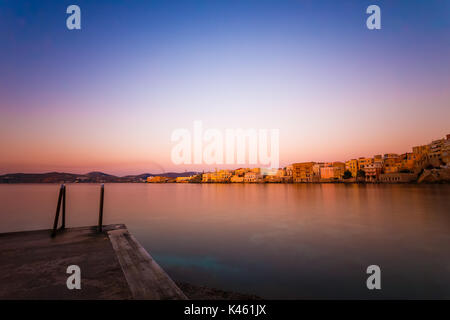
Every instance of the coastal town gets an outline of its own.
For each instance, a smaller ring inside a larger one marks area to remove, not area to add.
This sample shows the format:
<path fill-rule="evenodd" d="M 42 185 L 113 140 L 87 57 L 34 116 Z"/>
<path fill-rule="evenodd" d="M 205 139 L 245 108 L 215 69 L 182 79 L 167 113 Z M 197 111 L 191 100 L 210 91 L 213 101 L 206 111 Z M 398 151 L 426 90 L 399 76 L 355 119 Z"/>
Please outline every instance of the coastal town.
<path fill-rule="evenodd" d="M 435 140 L 427 144 L 413 147 L 411 152 L 400 154 L 390 153 L 375 155 L 371 157 L 361 157 L 343 162 L 338 161 L 332 162 L 312 162 L 294 163 L 285 167 L 273 169 L 259 168 L 240 168 L 233 170 L 223 169 L 179 177 L 168 177 L 163 175 L 147 177 L 147 183 L 274 183 L 305 183 L 340 182 L 353 183 L 358 182 L 377 183 L 450 182 L 450 133 L 444 138 Z"/>
<path fill-rule="evenodd" d="M 401 154 L 388 153 L 371 157 L 361 157 L 345 161 L 293 163 L 285 167 L 272 169 L 260 168 L 217 169 L 211 172 L 204 172 L 190 171 L 186 172 L 144 173 L 136 175 L 118 176 L 96 171 L 83 174 L 60 172 L 34 173 L 11 173 L 0 175 L 0 184 L 29 183 L 442 183 L 450 183 L 450 133 L 444 138 L 435 140 L 427 144 L 413 147 L 411 151 Z"/>

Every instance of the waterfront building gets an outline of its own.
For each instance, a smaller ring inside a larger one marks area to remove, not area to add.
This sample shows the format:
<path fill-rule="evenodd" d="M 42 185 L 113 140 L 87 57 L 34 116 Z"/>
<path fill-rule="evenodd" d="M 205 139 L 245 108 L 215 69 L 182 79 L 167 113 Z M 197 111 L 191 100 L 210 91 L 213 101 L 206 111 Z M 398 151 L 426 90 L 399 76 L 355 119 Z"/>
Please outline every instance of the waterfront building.
<path fill-rule="evenodd" d="M 190 182 L 193 177 L 194 176 L 191 176 L 187 177 L 177 177 L 175 182 L 180 183 L 186 183 Z"/>
<path fill-rule="evenodd" d="M 420 146 L 416 146 L 412 148 L 414 154 L 416 158 L 416 167 L 420 170 L 428 166 L 429 162 L 429 157 L 428 159 L 429 151 L 429 145 L 422 145 Z"/>
<path fill-rule="evenodd" d="M 266 176 L 276 176 L 278 172 L 281 169 L 267 168 L 260 168 L 259 173 L 265 177 Z M 259 172 L 254 172 L 257 173 Z"/>
<path fill-rule="evenodd" d="M 382 155 L 374 155 L 373 159 L 373 163 L 376 164 L 380 164 L 382 168 L 384 160 L 383 159 Z"/>
<path fill-rule="evenodd" d="M 314 177 L 316 177 L 320 178 L 321 176 L 321 167 L 322 169 L 325 165 L 325 163 L 321 162 L 319 163 L 315 163 L 313 166 L 313 171 Z"/>
<path fill-rule="evenodd" d="M 368 182 L 377 182 L 382 172 L 382 168 L 383 168 L 382 164 L 378 162 L 377 163 L 373 162 L 375 163 L 368 165 L 363 169 L 365 173 L 365 180 Z"/>
<path fill-rule="evenodd" d="M 401 165 L 401 160 L 398 154 L 388 153 L 390 154 L 385 154 L 383 158 L 383 172 L 386 173 L 396 173 L 401 170 L 400 169 Z"/>
<path fill-rule="evenodd" d="M 398 154 L 394 153 L 386 153 L 388 154 L 384 154 L 383 158 L 384 160 L 392 158 L 398 158 L 399 156 Z"/>
<path fill-rule="evenodd" d="M 447 134 L 446 139 L 442 147 L 442 152 L 441 157 L 443 163 L 448 166 L 450 163 L 450 134 Z"/>
<path fill-rule="evenodd" d="M 374 160 L 373 158 L 360 157 L 359 159 L 358 157 L 358 170 L 362 169 L 366 166 L 373 164 Z"/>
<path fill-rule="evenodd" d="M 252 171 L 248 171 L 250 172 L 245 173 L 244 178 L 244 182 L 251 183 L 265 182 L 262 174 L 257 172 Z"/>
<path fill-rule="evenodd" d="M 429 158 L 432 159 L 439 159 L 441 158 L 442 148 L 444 144 L 445 140 L 446 139 L 439 139 L 431 142 L 429 145 L 430 150 L 429 154 Z"/>
<path fill-rule="evenodd" d="M 217 170 L 214 172 L 204 173 L 202 176 L 202 182 L 220 183 L 229 182 L 230 179 L 233 174 L 231 170 L 221 170 L 217 171 Z"/>
<path fill-rule="evenodd" d="M 335 168 L 331 166 L 325 166 L 321 168 L 320 169 L 320 179 L 323 180 L 334 180 L 334 170 Z"/>
<path fill-rule="evenodd" d="M 313 169 L 315 162 L 306 162 L 302 163 L 296 163 L 292 164 L 293 168 L 293 182 L 313 182 L 313 178 L 314 174 Z"/>
<path fill-rule="evenodd" d="M 286 175 L 292 177 L 293 175 L 293 166 L 291 165 L 289 165 L 285 167 Z"/>
<path fill-rule="evenodd" d="M 283 168 L 279 168 L 279 170 L 278 168 L 275 175 L 279 177 L 283 177 L 287 175 L 286 172 L 287 171 Z"/>
<path fill-rule="evenodd" d="M 381 174 L 379 178 L 381 182 L 386 183 L 403 183 L 412 182 L 416 180 L 417 178 L 417 174 L 413 173 L 383 173 L 385 174 Z"/>
<path fill-rule="evenodd" d="M 234 175 L 238 176 L 239 177 L 244 177 L 245 173 L 250 171 L 250 169 L 248 168 L 241 168 L 234 170 Z"/>
<path fill-rule="evenodd" d="M 282 176 L 274 175 L 268 175 L 264 176 L 264 178 L 265 183 L 266 182 L 273 183 L 279 183 L 283 182 L 283 178 Z"/>
<path fill-rule="evenodd" d="M 428 145 L 422 145 L 420 146 L 416 146 L 412 148 L 414 154 L 427 156 L 429 154 L 430 150 L 430 146 Z"/>
<path fill-rule="evenodd" d="M 211 173 L 209 172 L 207 173 L 203 173 L 202 176 L 202 182 L 205 183 L 212 182 L 212 175 L 215 173 Z"/>
<path fill-rule="evenodd" d="M 343 176 L 345 171 L 345 163 L 341 162 L 333 162 L 332 167 L 333 165 L 334 171 L 334 179 L 341 180 Z"/>
<path fill-rule="evenodd" d="M 357 176 L 357 172 L 359 169 L 358 164 L 358 160 L 356 159 L 352 159 L 345 162 L 345 170 L 351 171 L 352 177 L 356 177 Z"/>
<path fill-rule="evenodd" d="M 413 172 L 418 170 L 419 172 L 420 168 L 418 168 L 418 160 L 420 156 L 415 154 L 416 153 L 407 153 L 400 155 L 400 157 L 401 161 L 399 171 L 405 171 L 405 170 Z"/>
<path fill-rule="evenodd" d="M 152 183 L 165 183 L 169 181 L 169 179 L 168 177 L 160 176 L 152 176 L 147 178 L 147 182 Z"/>
<path fill-rule="evenodd" d="M 345 163 L 339 162 L 334 162 L 332 163 L 325 163 L 323 167 L 320 168 L 320 178 L 321 180 L 325 180 L 334 181 L 342 179 L 343 176 L 346 168 Z"/>
<path fill-rule="evenodd" d="M 242 176 L 234 175 L 230 178 L 230 182 L 233 183 L 240 183 L 244 182 L 244 177 Z"/>
<path fill-rule="evenodd" d="M 233 176 L 233 172 L 230 170 L 220 170 L 216 172 L 216 181 L 214 182 L 229 182 L 231 177 Z"/>

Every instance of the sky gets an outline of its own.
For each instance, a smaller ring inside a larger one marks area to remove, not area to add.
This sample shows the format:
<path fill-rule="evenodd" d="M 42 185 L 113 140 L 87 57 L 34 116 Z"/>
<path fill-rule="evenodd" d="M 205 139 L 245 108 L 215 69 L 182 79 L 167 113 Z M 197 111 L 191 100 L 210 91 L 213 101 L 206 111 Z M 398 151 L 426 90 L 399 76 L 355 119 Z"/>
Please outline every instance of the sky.
<path fill-rule="evenodd" d="M 77 1 L 46 1 L 0 0 L 0 173 L 61 171 L 80 173 L 100 171 L 118 175 L 211 169 L 218 165 L 173 164 L 171 134 L 180 127 L 193 131 L 194 120 L 202 121 L 204 128 L 227 129 L 278 129 L 280 133 L 280 165 L 306 161 L 343 161 L 360 156 L 411 151 L 412 147 L 443 137 L 450 132 L 450 1 L 378 1 L 229 0 Z M 381 9 L 381 30 L 369 30 L 366 26 L 366 7 L 376 3 Z M 81 9 L 81 30 L 68 30 L 66 7 L 76 3 Z"/>

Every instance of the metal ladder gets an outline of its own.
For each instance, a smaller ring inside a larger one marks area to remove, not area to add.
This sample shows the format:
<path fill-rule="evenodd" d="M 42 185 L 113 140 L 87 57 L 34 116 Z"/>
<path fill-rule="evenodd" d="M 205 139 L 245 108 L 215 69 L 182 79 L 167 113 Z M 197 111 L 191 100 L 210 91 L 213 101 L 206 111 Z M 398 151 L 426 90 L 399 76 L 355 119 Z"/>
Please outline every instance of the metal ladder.
<path fill-rule="evenodd" d="M 52 238 L 56 236 L 57 231 L 65 229 L 66 205 L 66 187 L 63 183 L 60 188 L 57 205 L 55 217 L 52 231 L 51 236 Z M 103 215 L 104 193 L 104 184 L 102 184 L 100 194 L 100 202 L 99 213 L 98 226 L 97 228 L 99 233 L 102 232 L 103 222 Z M 58 223 L 61 210 L 62 208 L 62 223 L 60 228 L 58 230 Z"/>

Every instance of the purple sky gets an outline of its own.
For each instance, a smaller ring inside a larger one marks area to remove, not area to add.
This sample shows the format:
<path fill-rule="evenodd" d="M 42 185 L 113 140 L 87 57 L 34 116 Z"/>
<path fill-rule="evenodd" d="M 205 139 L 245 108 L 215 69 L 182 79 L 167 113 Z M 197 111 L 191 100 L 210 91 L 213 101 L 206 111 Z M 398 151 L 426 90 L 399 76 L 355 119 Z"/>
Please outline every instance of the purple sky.
<path fill-rule="evenodd" d="M 177 128 L 193 129 L 193 121 L 201 120 L 205 128 L 280 129 L 280 165 L 304 161 L 344 161 L 350 158 L 390 152 L 405 153 L 414 145 L 427 143 L 450 132 L 450 5 L 448 1 L 255 1 L 206 1 L 95 1 L 78 1 L 82 14 L 82 30 L 68 31 L 65 25 L 67 1 L 3 1 L 0 5 L 0 135 L 0 173 L 61 171 L 80 172 L 99 170 L 115 174 L 209 169 L 217 166 L 173 165 L 170 156 L 172 147 L 171 134 Z M 367 5 L 377 3 L 382 9 L 382 29 L 370 31 L 365 26 Z"/>

